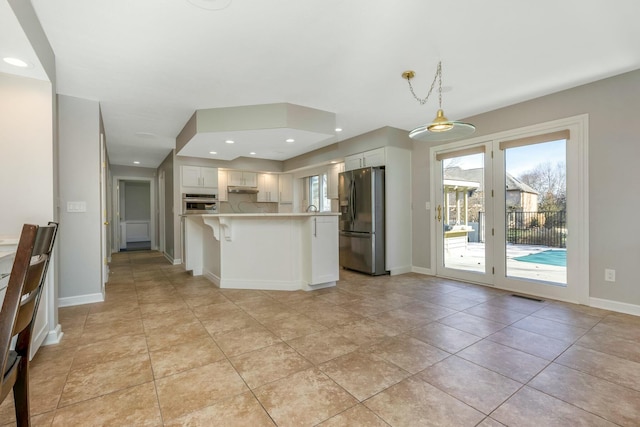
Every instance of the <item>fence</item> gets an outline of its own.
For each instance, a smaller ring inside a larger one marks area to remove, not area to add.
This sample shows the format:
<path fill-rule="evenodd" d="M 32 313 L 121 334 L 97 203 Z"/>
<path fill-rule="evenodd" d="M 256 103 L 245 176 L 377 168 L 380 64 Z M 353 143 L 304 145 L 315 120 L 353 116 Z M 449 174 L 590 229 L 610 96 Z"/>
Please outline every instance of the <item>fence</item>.
<path fill-rule="evenodd" d="M 539 245 L 543 245 L 551 247 L 566 248 L 566 211 L 545 211 L 531 212 L 509 211 L 506 214 L 506 238 L 508 243 L 516 244 Z"/>

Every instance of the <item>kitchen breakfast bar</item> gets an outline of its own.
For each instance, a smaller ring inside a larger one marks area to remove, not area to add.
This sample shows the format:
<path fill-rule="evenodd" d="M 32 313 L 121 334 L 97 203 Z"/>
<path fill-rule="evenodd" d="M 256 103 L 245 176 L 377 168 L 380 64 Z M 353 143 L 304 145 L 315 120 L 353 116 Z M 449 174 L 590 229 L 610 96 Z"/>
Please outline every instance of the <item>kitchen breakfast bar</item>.
<path fill-rule="evenodd" d="M 195 276 L 204 276 L 221 288 L 237 289 L 284 290 L 312 290 L 335 286 L 339 273 L 338 248 L 338 213 L 313 212 L 309 213 L 260 213 L 184 215 L 184 267 Z"/>

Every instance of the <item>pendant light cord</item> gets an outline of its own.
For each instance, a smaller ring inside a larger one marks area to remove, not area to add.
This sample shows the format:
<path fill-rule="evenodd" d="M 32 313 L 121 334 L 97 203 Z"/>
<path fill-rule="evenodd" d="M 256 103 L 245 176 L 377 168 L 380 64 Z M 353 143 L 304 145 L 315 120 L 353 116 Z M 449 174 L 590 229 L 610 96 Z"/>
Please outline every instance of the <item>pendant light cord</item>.
<path fill-rule="evenodd" d="M 437 80 L 439 84 L 438 90 L 439 94 L 439 108 L 442 109 L 442 75 L 441 62 L 438 62 L 437 70 L 428 93 L 425 98 L 419 98 L 416 94 L 412 85 L 410 76 L 407 80 L 410 90 L 414 98 L 422 105 L 424 105 L 430 97 L 435 86 Z"/>

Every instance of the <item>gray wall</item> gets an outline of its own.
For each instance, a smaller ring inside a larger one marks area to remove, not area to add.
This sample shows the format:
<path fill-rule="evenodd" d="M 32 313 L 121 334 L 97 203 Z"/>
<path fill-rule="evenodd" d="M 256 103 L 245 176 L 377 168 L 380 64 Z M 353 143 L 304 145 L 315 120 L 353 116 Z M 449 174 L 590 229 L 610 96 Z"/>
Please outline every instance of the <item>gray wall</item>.
<path fill-rule="evenodd" d="M 100 127 L 99 120 L 100 114 L 98 102 L 60 95 L 58 99 L 59 127 L 59 178 L 60 208 L 60 229 L 59 238 L 60 280 L 59 294 L 61 298 L 91 295 L 101 293 L 101 248 L 100 243 L 102 223 L 100 213 Z M 78 213 L 66 211 L 68 201 L 86 201 L 86 212 Z"/>
<path fill-rule="evenodd" d="M 124 219 L 127 221 L 142 220 L 151 220 L 150 193 L 150 183 L 142 181 L 124 181 L 124 186 L 121 186 L 121 192 L 124 192 L 124 205 L 125 209 L 120 208 L 124 211 L 125 215 Z"/>
<path fill-rule="evenodd" d="M 174 215 L 174 151 L 172 150 L 158 168 L 158 177 L 164 171 L 165 181 L 164 206 L 160 206 L 159 209 L 164 209 L 165 219 L 165 254 L 174 260 L 175 256 L 175 235 L 174 237 L 176 219 Z"/>
<path fill-rule="evenodd" d="M 587 113 L 589 114 L 589 185 L 590 297 L 640 305 L 640 288 L 637 284 L 637 266 L 640 259 L 640 246 L 635 231 L 640 211 L 640 199 L 633 190 L 640 182 L 640 139 L 636 125 L 640 108 L 640 71 L 635 71 L 465 119 L 477 127 L 475 137 Z M 424 206 L 425 192 L 430 186 L 428 157 L 429 145 L 422 143 L 414 143 L 413 162 L 413 196 L 414 206 Z M 424 244 L 430 241 L 428 212 L 423 209 L 414 209 L 413 231 L 414 235 L 414 266 L 429 268 L 429 247 Z M 604 282 L 604 268 L 616 269 L 616 283 Z"/>

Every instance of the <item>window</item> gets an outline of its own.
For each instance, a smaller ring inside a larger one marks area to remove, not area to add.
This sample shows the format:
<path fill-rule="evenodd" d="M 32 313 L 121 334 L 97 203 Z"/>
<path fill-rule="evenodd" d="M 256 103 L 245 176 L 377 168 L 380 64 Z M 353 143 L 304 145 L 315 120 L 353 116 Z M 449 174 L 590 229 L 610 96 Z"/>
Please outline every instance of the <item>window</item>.
<path fill-rule="evenodd" d="M 317 211 L 326 212 L 331 211 L 331 201 L 327 197 L 327 177 L 326 173 L 321 175 L 316 175 L 307 177 L 307 184 L 308 198 L 306 198 L 309 206 L 314 205 L 317 209 Z"/>

